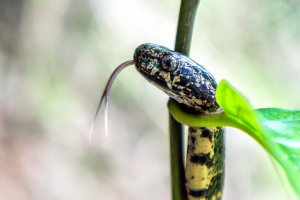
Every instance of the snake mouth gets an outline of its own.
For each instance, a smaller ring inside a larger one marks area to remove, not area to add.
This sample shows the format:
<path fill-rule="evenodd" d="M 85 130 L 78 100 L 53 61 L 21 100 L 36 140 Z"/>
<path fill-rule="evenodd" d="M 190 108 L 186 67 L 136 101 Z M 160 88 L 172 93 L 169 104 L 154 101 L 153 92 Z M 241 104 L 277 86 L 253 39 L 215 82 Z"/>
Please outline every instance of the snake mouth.
<path fill-rule="evenodd" d="M 136 68 L 137 68 L 139 73 L 148 81 L 153 84 L 163 89 L 163 91 L 168 90 L 168 87 L 166 81 L 162 79 L 158 78 L 160 76 L 155 76 L 159 74 L 159 71 L 157 70 L 153 70 L 153 68 L 150 72 L 148 67 L 138 66 L 138 64 L 136 64 Z"/>

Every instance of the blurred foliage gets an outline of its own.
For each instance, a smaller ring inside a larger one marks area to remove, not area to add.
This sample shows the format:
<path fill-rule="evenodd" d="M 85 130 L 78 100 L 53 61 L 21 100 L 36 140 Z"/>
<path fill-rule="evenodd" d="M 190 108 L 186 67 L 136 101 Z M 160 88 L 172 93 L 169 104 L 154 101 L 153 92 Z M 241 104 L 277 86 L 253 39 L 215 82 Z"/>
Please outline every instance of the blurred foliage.
<path fill-rule="evenodd" d="M 97 1 L 64 0 L 43 1 L 1 0 L 0 7 L 0 199 L 73 199 L 170 199 L 169 154 L 168 149 L 166 96 L 149 84 L 132 68 L 121 73 L 112 89 L 110 99 L 109 120 L 110 132 L 107 142 L 104 138 L 103 117 L 98 122 L 92 147 L 88 145 L 88 133 L 101 92 L 109 75 L 117 65 L 132 58 L 133 51 L 140 43 L 151 42 L 173 48 L 180 0 L 148 1 L 127 0 Z M 258 107 L 284 107 L 299 110 L 299 95 L 297 95 L 299 79 L 298 54 L 300 48 L 298 23 L 300 3 L 296 0 L 254 1 L 239 2 L 231 0 L 224 2 L 214 0 L 201 2 L 195 26 L 191 57 L 208 68 L 219 79 L 225 78 L 234 84 Z M 227 147 L 225 199 L 285 199 L 286 194 L 265 152 L 248 137 L 241 134 L 235 134 L 236 130 L 228 129 Z"/>

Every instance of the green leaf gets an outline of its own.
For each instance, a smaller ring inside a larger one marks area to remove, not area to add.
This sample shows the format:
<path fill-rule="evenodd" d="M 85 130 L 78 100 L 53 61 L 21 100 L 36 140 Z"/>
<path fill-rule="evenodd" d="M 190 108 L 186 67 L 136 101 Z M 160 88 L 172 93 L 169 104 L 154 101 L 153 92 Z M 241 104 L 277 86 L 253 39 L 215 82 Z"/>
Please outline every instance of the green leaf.
<path fill-rule="evenodd" d="M 286 174 L 288 179 L 296 193 L 300 196 L 300 183 L 299 185 L 300 177 L 300 111 L 295 111 L 276 108 L 266 108 L 254 110 L 243 96 L 226 81 L 221 81 L 218 87 L 216 96 L 217 101 L 224 110 L 225 114 L 236 124 L 234 126 L 239 128 L 245 131 L 264 147 L 270 154 L 282 167 Z"/>
<path fill-rule="evenodd" d="M 264 141 L 261 134 L 262 130 L 257 114 L 253 109 L 245 97 L 244 97 L 225 80 L 222 80 L 219 84 L 216 94 L 216 98 L 218 103 L 222 108 L 227 116 L 232 121 L 236 123 L 233 126 L 243 130 L 248 133 L 256 140 L 263 145 Z"/>
<path fill-rule="evenodd" d="M 168 105 L 169 110 L 173 117 L 179 122 L 186 125 L 194 127 L 227 126 L 230 126 L 238 128 L 246 132 L 258 142 L 282 167 L 291 185 L 299 197 L 300 195 L 300 115 L 300 111 L 294 111 L 276 108 L 267 108 L 254 110 L 243 96 L 226 81 L 222 80 L 217 89 L 216 97 L 217 101 L 224 111 L 224 112 L 206 114 L 206 115 L 199 113 L 191 113 L 174 100 L 169 100 Z"/>
<path fill-rule="evenodd" d="M 265 131 L 262 133 L 265 140 L 266 146 L 271 154 L 278 162 L 283 168 L 291 184 L 296 192 L 300 197 L 300 183 L 299 185 L 300 177 L 300 111 L 296 111 L 280 109 L 276 108 L 266 108 L 262 109 L 257 109 L 259 118 Z"/>

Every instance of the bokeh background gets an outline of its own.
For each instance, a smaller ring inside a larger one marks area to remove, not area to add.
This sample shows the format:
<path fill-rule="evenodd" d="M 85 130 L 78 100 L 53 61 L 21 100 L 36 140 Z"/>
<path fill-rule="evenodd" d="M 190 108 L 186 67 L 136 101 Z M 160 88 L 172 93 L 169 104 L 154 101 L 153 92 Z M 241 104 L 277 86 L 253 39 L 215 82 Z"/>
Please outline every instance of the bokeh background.
<path fill-rule="evenodd" d="M 96 124 L 91 147 L 89 144 L 89 131 L 99 99 L 109 75 L 121 63 L 132 58 L 134 50 L 140 43 L 153 42 L 173 49 L 179 8 L 180 0 L 155 0 L 151 1 L 127 0 L 92 0 L 88 1 L 74 0 L 0 0 L 0 200 L 97 200 L 170 199 L 170 179 L 168 121 L 166 104 L 167 96 L 144 80 L 132 67 L 123 71 L 117 79 L 111 91 L 109 113 L 109 134 L 106 141 L 104 131 L 104 109 L 102 108 Z M 268 0 L 228 1 L 211 0 L 201 2 L 199 8 L 194 31 L 191 57 L 209 69 L 218 80 L 227 79 L 247 97 L 255 107 L 281 107 L 300 110 L 299 82 L 300 78 L 299 58 L 300 46 L 300 2 L 296 0 Z M 249 136 L 235 129 L 228 128 L 226 138 L 226 179 L 224 193 L 224 200 L 277 200 L 288 199 L 288 194 L 267 153 Z"/>

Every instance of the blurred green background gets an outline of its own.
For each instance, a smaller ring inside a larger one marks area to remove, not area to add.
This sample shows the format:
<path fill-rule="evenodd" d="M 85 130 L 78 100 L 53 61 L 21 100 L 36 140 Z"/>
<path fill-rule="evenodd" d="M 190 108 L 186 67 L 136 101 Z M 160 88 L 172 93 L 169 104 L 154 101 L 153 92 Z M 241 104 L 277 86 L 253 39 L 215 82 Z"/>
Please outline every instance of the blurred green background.
<path fill-rule="evenodd" d="M 169 139 L 167 132 L 168 123 L 166 106 L 167 96 L 144 80 L 132 67 L 124 70 L 118 78 L 111 91 L 109 113 L 109 135 L 106 141 L 104 131 L 104 109 L 102 109 L 95 128 L 92 146 L 89 146 L 89 131 L 99 99 L 109 75 L 121 63 L 132 58 L 134 50 L 140 43 L 153 42 L 173 49 L 180 1 L 167 0 L 140 1 L 136 0 L 92 0 L 88 1 L 74 0 L 55 0 L 49 1 L 27 0 L 0 0 L 0 199 L 11 200 L 45 200 L 144 199 L 170 199 Z M 296 0 L 268 0 L 228 1 L 211 0 L 201 2 L 199 8 L 194 31 L 191 57 L 206 67 L 213 73 L 217 80 L 226 79 L 246 95 L 255 107 L 282 107 L 292 109 L 300 109 L 299 83 L 300 73 L 299 63 L 300 41 L 300 2 Z M 266 152 L 247 135 L 234 129 L 228 128 L 226 138 L 226 178 L 224 192 L 224 199 L 263 200 L 277 200 L 288 199 L 285 187 L 276 172 Z"/>

